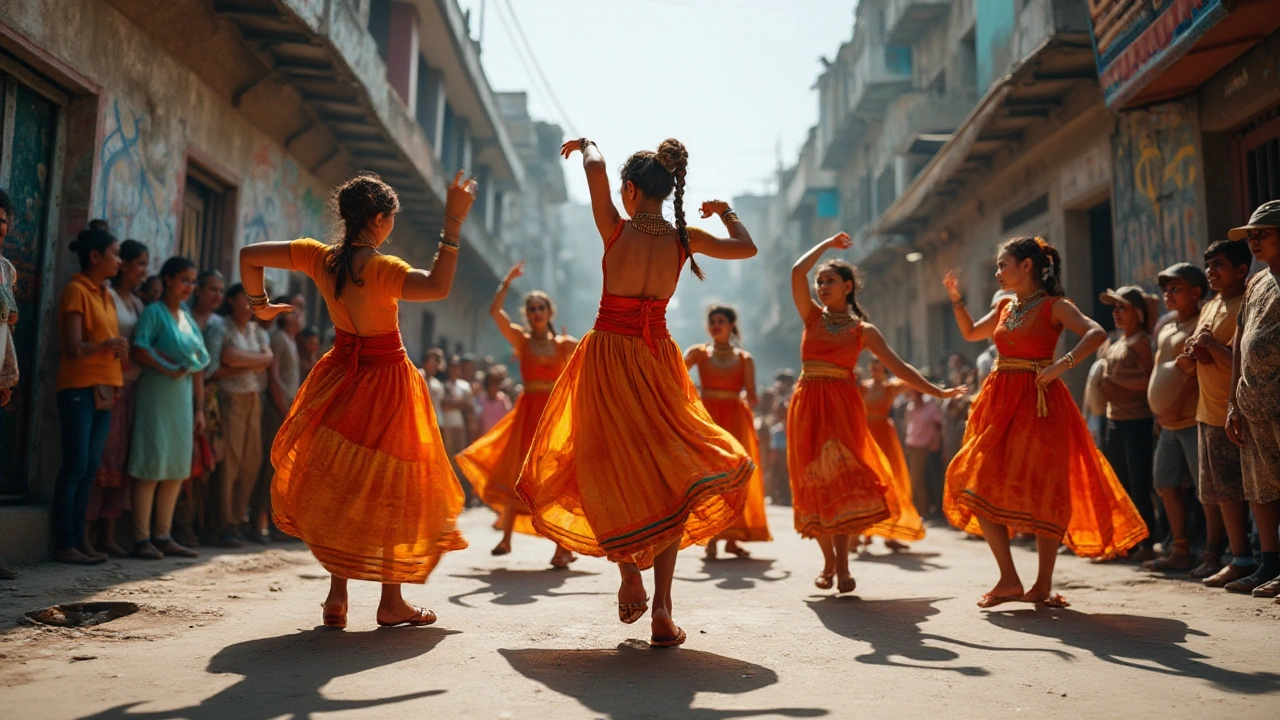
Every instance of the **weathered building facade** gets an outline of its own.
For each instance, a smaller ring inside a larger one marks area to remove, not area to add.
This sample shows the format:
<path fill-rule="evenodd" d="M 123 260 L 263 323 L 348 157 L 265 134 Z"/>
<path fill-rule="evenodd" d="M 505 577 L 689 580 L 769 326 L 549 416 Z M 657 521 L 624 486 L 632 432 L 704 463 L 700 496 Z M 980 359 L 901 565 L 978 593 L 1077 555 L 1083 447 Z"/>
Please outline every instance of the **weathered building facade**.
<path fill-rule="evenodd" d="M 235 279 L 237 248 L 256 241 L 329 236 L 333 229 L 325 207 L 330 188 L 361 169 L 378 172 L 401 192 L 402 211 L 389 251 L 420 267 L 430 265 L 443 219 L 444 191 L 456 168 L 466 168 L 481 180 L 481 195 L 467 224 L 455 292 L 446 302 L 402 306 L 401 327 L 413 355 L 432 343 L 478 349 L 501 342 L 485 311 L 492 289 L 516 252 L 500 240 L 503 198 L 519 194 L 526 180 L 521 162 L 483 72 L 463 14 L 454 0 L 102 0 L 30 0 L 0 5 L 0 129 L 0 183 L 19 208 L 2 252 L 18 267 L 21 317 L 16 339 L 23 376 L 13 401 L 0 412 L 0 553 L 21 560 L 44 554 L 47 540 L 47 510 L 60 457 L 53 381 L 59 355 L 56 308 L 60 291 L 77 267 L 68 242 L 93 218 L 104 218 L 116 236 L 146 243 L 154 269 L 177 253 Z M 277 272 L 268 276 L 276 292 L 289 288 L 311 292 L 310 320 L 323 321 L 323 305 L 303 277 Z"/>

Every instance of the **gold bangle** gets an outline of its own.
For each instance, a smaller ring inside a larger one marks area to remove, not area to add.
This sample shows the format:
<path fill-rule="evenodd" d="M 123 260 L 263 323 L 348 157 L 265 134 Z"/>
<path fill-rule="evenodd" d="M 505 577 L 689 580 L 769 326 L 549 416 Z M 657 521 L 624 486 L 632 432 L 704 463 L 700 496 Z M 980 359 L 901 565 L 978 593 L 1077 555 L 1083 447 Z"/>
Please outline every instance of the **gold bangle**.
<path fill-rule="evenodd" d="M 453 246 L 441 243 L 438 248 L 438 253 L 446 253 L 451 254 L 458 255 L 459 251 L 458 246 Z"/>
<path fill-rule="evenodd" d="M 1066 362 L 1069 369 L 1073 369 L 1076 365 L 1076 360 L 1072 352 L 1068 352 L 1062 356 L 1062 360 Z"/>
<path fill-rule="evenodd" d="M 727 210 L 721 214 L 722 221 L 726 226 L 733 222 L 741 222 L 738 215 L 732 210 Z"/>

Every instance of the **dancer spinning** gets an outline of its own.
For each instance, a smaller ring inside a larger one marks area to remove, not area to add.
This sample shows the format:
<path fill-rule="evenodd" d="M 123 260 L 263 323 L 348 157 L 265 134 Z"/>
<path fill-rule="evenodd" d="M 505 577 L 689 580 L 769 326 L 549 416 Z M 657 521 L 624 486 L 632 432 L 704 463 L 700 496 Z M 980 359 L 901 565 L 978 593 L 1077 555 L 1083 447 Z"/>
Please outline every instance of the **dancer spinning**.
<path fill-rule="evenodd" d="M 754 464 L 746 451 L 727 431 L 717 427 L 698 400 L 678 348 L 666 328 L 665 311 L 686 260 L 701 279 L 693 252 L 724 259 L 745 259 L 757 254 L 749 233 L 725 202 L 704 202 L 701 215 L 719 214 L 731 236 L 724 240 L 686 226 L 682 207 L 688 154 L 680 141 L 666 139 L 656 151 L 634 153 L 621 169 L 623 207 L 631 219 L 622 218 L 612 202 L 606 162 L 591 140 L 566 142 L 561 155 L 582 151 L 595 222 L 605 244 L 603 294 L 595 328 L 584 337 L 547 404 L 516 488 L 533 513 L 533 524 L 540 533 L 573 550 L 617 561 L 623 581 L 618 593 L 619 620 L 633 624 L 649 609 L 640 570 L 654 566 L 655 589 L 651 643 L 659 648 L 683 644 L 686 633 L 672 621 L 671 586 L 678 549 L 714 538 L 738 519 Z M 675 226 L 661 217 L 662 202 L 674 190 Z"/>
<path fill-rule="evenodd" d="M 891 413 L 895 398 L 907 389 L 907 384 L 900 379 L 891 377 L 884 363 L 874 359 L 869 366 L 871 377 L 861 383 L 860 388 L 867 415 L 867 425 L 872 437 L 889 462 L 893 482 L 886 490 L 886 498 L 890 507 L 890 517 L 867 530 L 863 538 L 863 547 L 869 547 L 871 536 L 883 537 L 887 548 L 894 551 L 910 549 L 903 541 L 918 541 L 925 537 L 923 521 L 913 501 L 912 481 L 906 459 Z"/>
<path fill-rule="evenodd" d="M 325 626 L 346 627 L 349 579 L 382 582 L 382 596 L 376 615 L 379 626 L 428 625 L 436 621 L 434 612 L 408 604 L 401 595 L 401 583 L 424 583 L 444 553 L 467 546 L 454 524 L 465 498 L 445 452 L 425 381 L 406 355 L 398 328 L 398 301 L 438 301 L 448 296 L 455 277 L 460 230 L 475 197 L 475 181 L 463 181 L 460 171 L 448 189 L 440 246 L 430 271 L 413 269 L 402 260 L 378 252 L 392 231 L 400 205 L 395 191 L 373 175 L 361 174 L 338 188 L 333 199 L 344 230 L 341 239 L 331 247 L 311 239 L 253 244 L 240 250 L 240 272 L 256 317 L 267 321 L 294 308 L 269 302 L 263 290 L 263 267 L 283 268 L 306 273 L 319 286 L 336 330 L 335 346 L 310 371 L 277 435 L 271 456 L 276 472 L 272 485 L 273 518 L 280 529 L 305 541 L 332 578 L 329 594 L 322 607 Z"/>
<path fill-rule="evenodd" d="M 786 447 L 796 529 L 804 538 L 816 538 L 823 553 L 824 567 L 814 584 L 821 589 L 831 589 L 835 577 L 839 594 L 854 591 L 856 584 L 848 565 L 850 535 L 856 535 L 894 517 L 897 504 L 892 465 L 868 431 L 867 414 L 853 372 L 863 347 L 869 350 L 909 386 L 929 395 L 946 398 L 965 393 L 965 388 L 944 389 L 927 381 L 916 369 L 899 358 L 856 302 L 857 282 L 853 265 L 832 259 L 818 268 L 814 286 L 819 302 L 812 300 L 807 275 L 827 249 L 847 249 L 851 244 L 848 234 L 842 232 L 821 242 L 797 260 L 790 275 L 793 300 L 804 325 L 801 348 L 802 372 L 788 410 Z"/>
<path fill-rule="evenodd" d="M 577 344 L 575 339 L 566 335 L 556 336 L 552 325 L 555 309 L 550 297 L 541 291 L 530 292 L 525 298 L 525 317 L 529 328 L 515 324 L 504 310 L 505 299 L 511 282 L 523 274 L 525 263 L 521 262 L 511 269 L 500 286 L 490 308 L 490 313 L 513 349 L 519 361 L 524 388 L 513 410 L 486 433 L 455 457 L 458 466 L 472 485 L 477 496 L 500 514 L 499 524 L 504 536 L 490 554 L 497 556 L 510 554 L 513 529 L 536 536 L 527 506 L 515 493 L 514 485 L 556 381 Z M 576 559 L 573 552 L 558 544 L 550 563 L 554 568 L 563 569 Z"/>
<path fill-rule="evenodd" d="M 708 345 L 693 346 L 685 355 L 686 368 L 698 367 L 702 402 L 716 424 L 728 431 L 743 445 L 756 465 L 747 487 L 743 511 L 734 524 L 718 536 L 707 542 L 706 559 L 717 558 L 717 541 L 724 540 L 726 552 L 742 558 L 749 558 L 750 554 L 739 542 L 770 541 L 764 499 L 763 468 L 761 464 L 752 408 L 757 405 L 754 361 L 750 355 L 731 343 L 741 339 L 736 312 L 731 306 L 715 305 L 708 310 L 707 328 L 713 342 Z"/>
<path fill-rule="evenodd" d="M 1015 600 L 1053 607 L 1067 607 L 1066 599 L 1052 592 L 1052 576 L 1059 546 L 1064 541 L 1078 556 L 1111 557 L 1130 549 L 1147 536 L 1147 528 L 1107 462 L 1095 446 L 1082 416 L 1060 375 L 1099 348 L 1105 338 L 1103 329 L 1062 296 L 1060 254 L 1041 238 L 1019 237 L 1005 242 L 998 251 L 996 278 L 1001 288 L 1016 293 L 1016 299 L 1002 299 L 996 308 L 975 323 L 966 309 L 955 274 L 948 271 L 945 283 L 962 336 L 970 343 L 993 338 L 1000 357 L 973 404 L 962 446 L 947 470 L 944 512 L 953 526 L 984 536 L 1000 568 L 1000 580 L 977 604 L 984 609 Z M 1035 533 L 1040 567 L 1035 584 L 1025 593 L 1010 552 L 1010 532 Z M 1082 337 L 1078 344 L 1056 361 L 1051 358 L 1064 328 Z"/>

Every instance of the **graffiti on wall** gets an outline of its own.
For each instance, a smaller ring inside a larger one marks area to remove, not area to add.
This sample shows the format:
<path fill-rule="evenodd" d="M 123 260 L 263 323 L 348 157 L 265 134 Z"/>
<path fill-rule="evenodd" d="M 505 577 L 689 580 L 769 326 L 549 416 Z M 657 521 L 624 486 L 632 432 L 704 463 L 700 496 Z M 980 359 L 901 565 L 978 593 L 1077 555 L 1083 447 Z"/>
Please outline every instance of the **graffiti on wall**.
<path fill-rule="evenodd" d="M 99 150 L 100 171 L 99 194 L 94 207 L 94 215 L 107 220 L 114 234 L 122 238 L 133 238 L 148 244 L 153 250 L 173 248 L 175 240 L 175 206 L 178 200 L 176 171 L 172 168 L 170 143 L 153 128 L 152 119 L 147 113 L 139 112 L 119 98 L 114 98 L 107 104 L 103 138 Z"/>
<path fill-rule="evenodd" d="M 1203 160 L 1197 147 L 1198 126 L 1194 102 L 1186 101 L 1155 106 L 1144 111 L 1124 113 L 1120 117 L 1114 144 L 1114 218 L 1117 279 L 1122 282 L 1132 282 L 1152 287 L 1159 271 L 1177 262 L 1198 258 L 1203 250 L 1201 196 Z"/>
<path fill-rule="evenodd" d="M 241 242 L 247 244 L 270 240 L 287 240 L 302 237 L 326 238 L 325 201 L 317 186 L 305 180 L 297 163 L 272 144 L 261 142 L 256 145 L 251 158 L 250 170 L 241 193 L 240 212 Z"/>

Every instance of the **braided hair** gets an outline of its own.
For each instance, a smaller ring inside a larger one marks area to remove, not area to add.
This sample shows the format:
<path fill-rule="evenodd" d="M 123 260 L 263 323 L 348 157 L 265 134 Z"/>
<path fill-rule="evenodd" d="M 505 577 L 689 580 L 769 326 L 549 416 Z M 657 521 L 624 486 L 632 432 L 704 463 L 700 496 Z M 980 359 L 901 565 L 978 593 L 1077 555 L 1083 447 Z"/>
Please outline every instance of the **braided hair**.
<path fill-rule="evenodd" d="M 817 268 L 818 274 L 825 270 L 830 270 L 837 273 L 844 281 L 852 282 L 852 288 L 846 296 L 846 301 L 850 310 L 855 316 L 864 321 L 868 319 L 868 315 L 856 300 L 856 295 L 860 285 L 856 268 L 846 261 L 835 259 L 825 262 Z"/>
<path fill-rule="evenodd" d="M 999 253 L 1007 253 L 1018 262 L 1029 259 L 1033 262 L 1032 275 L 1049 296 L 1064 296 L 1061 275 L 1061 256 L 1057 249 L 1040 237 L 1020 236 L 1008 240 L 1000 246 Z"/>
<path fill-rule="evenodd" d="M 624 182 L 632 182 L 640 192 L 651 198 L 664 199 L 674 191 L 673 204 L 675 225 L 681 246 L 689 261 L 691 270 L 700 280 L 706 277 L 694 259 L 691 251 L 687 223 L 683 207 L 685 183 L 688 161 L 688 151 L 681 142 L 673 138 L 668 138 L 661 143 L 656 151 L 640 151 L 628 158 L 621 171 L 621 177 Z"/>
<path fill-rule="evenodd" d="M 357 175 L 337 188 L 330 201 L 331 208 L 341 222 L 342 234 L 330 251 L 325 261 L 325 271 L 334 277 L 334 297 L 339 298 L 348 281 L 357 286 L 362 286 L 363 282 L 352 266 L 352 256 L 357 248 L 351 244 L 357 240 L 375 218 L 381 214 L 393 215 L 399 212 L 400 206 L 397 193 L 375 174 L 365 172 Z"/>

